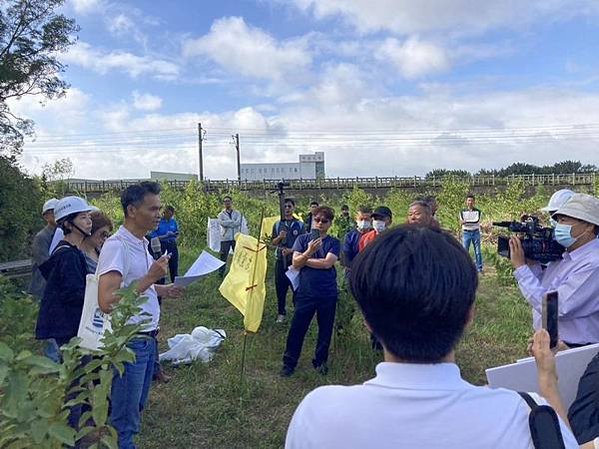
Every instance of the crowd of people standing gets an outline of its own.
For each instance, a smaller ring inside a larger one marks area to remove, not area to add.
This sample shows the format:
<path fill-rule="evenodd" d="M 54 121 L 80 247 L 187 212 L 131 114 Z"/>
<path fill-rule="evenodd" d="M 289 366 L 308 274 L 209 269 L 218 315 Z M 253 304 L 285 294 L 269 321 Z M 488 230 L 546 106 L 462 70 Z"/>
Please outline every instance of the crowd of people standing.
<path fill-rule="evenodd" d="M 344 447 L 392 447 L 401 439 L 410 447 L 428 447 L 426 443 L 448 437 L 432 430 L 452 422 L 451 447 L 530 447 L 531 435 L 528 426 L 529 405 L 513 392 L 476 388 L 460 378 L 453 351 L 467 325 L 474 320 L 474 299 L 483 265 L 481 246 L 482 213 L 476 206 L 475 195 L 468 195 L 458 217 L 462 232 L 461 242 L 444 230 L 436 215 L 438 204 L 433 197 L 420 198 L 409 205 L 401 224 L 394 226 L 392 210 L 386 206 L 359 206 L 353 215 L 345 204 L 339 212 L 313 201 L 304 220 L 297 216 L 295 199 L 284 199 L 281 219 L 273 225 L 271 245 L 275 251 L 275 281 L 277 301 L 277 326 L 290 321 L 280 373 L 285 378 L 295 374 L 307 331 L 314 317 L 319 328 L 311 366 L 323 376 L 329 372 L 329 349 L 337 320 L 337 332 L 347 325 L 338 315 L 353 317 L 355 309 L 339 314 L 354 296 L 376 349 L 382 352 L 384 361 L 377 366 L 377 377 L 358 387 L 323 387 L 308 395 L 297 409 L 288 431 L 287 448 L 338 447 L 340 430 Z M 46 356 L 60 362 L 60 347 L 76 336 L 83 305 L 87 273 L 99 276 L 98 305 L 107 314 L 119 299 L 117 289 L 137 281 L 137 291 L 148 297 L 140 315 L 132 318 L 132 324 L 151 318 L 127 346 L 136 356 L 122 374 L 115 372 L 112 386 L 110 419 L 118 434 L 120 448 L 133 448 L 155 370 L 161 298 L 180 297 L 184 292 L 172 283 L 177 275 L 179 228 L 173 206 L 161 207 L 159 184 L 148 182 L 128 187 L 121 195 L 125 223 L 113 234 L 112 220 L 81 198 L 73 196 L 46 201 L 41 214 L 47 224 L 33 240 L 34 271 L 29 291 L 41 300 L 35 337 L 45 341 Z M 566 448 L 589 443 L 599 435 L 599 408 L 593 399 L 599 380 L 599 357 L 594 358 L 582 379 L 576 401 L 567 414 L 556 391 L 555 370 L 544 331 L 540 329 L 541 300 L 547 292 L 557 291 L 561 300 L 559 314 L 561 350 L 599 342 L 599 199 L 570 191 L 558 191 L 546 207 L 556 240 L 565 249 L 561 259 L 543 265 L 528 259 L 519 237 L 510 238 L 510 258 L 519 287 L 532 309 L 536 333 L 532 351 L 539 362 L 540 383 L 543 394 L 559 414 L 559 429 Z M 220 258 L 225 261 L 235 246 L 235 235 L 240 232 L 243 215 L 233 207 L 233 198 L 226 196 L 218 220 L 221 231 Z M 374 421 L 388 424 L 385 431 L 372 435 L 363 424 Z M 294 289 L 288 271 L 296 271 L 299 281 Z M 287 320 L 289 293 L 293 303 L 293 318 Z M 339 261 L 344 271 L 339 288 L 336 266 Z M 148 242 L 154 239 L 160 244 L 158 254 Z M 498 410 L 505 410 L 505 419 L 498 419 Z M 448 403 L 443 413 L 431 413 Z M 467 251 L 474 246 L 474 262 Z M 544 405 L 544 400 L 534 395 L 534 401 Z M 405 423 L 400 430 L 393 422 Z M 423 421 L 429 431 L 421 432 Z"/>

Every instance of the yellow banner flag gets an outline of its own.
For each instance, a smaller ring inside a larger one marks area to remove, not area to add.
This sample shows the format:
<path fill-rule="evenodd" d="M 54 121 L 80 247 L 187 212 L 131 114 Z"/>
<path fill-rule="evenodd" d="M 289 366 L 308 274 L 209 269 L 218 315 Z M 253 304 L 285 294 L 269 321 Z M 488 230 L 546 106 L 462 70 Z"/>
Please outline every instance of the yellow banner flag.
<path fill-rule="evenodd" d="M 244 315 L 244 328 L 250 332 L 257 332 L 261 324 L 266 294 L 266 287 L 265 283 L 267 264 L 266 246 L 254 237 L 239 233 L 235 236 L 236 245 L 230 270 L 219 288 L 220 293 Z"/>
<path fill-rule="evenodd" d="M 274 224 L 281 219 L 279 216 L 275 216 L 271 217 L 264 217 L 262 221 L 260 240 L 269 240 L 272 238 L 277 237 L 272 235 L 271 236 Z"/>

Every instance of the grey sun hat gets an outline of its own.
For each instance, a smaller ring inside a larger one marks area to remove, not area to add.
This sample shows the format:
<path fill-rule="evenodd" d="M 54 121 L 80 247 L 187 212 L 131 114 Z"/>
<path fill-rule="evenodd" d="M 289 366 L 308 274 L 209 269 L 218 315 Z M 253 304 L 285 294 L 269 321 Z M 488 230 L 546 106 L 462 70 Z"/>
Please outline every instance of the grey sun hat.
<path fill-rule="evenodd" d="M 581 220 L 599 226 L 599 199 L 598 199 L 591 195 L 586 194 L 576 193 L 561 207 L 553 215 L 563 215 Z"/>

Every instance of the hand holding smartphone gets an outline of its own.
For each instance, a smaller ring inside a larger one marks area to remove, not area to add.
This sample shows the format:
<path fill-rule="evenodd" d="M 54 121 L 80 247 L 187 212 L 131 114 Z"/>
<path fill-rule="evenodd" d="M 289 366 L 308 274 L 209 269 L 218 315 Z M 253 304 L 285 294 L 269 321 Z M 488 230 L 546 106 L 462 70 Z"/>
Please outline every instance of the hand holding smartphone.
<path fill-rule="evenodd" d="M 316 229 L 312 229 L 310 233 L 310 240 L 315 240 L 319 238 L 320 238 L 320 231 Z"/>
<path fill-rule="evenodd" d="M 550 339 L 550 348 L 555 348 L 558 343 L 558 317 L 559 313 L 558 300 L 558 294 L 557 290 L 552 292 L 548 292 L 544 297 L 542 303 L 542 327 L 549 333 Z"/>

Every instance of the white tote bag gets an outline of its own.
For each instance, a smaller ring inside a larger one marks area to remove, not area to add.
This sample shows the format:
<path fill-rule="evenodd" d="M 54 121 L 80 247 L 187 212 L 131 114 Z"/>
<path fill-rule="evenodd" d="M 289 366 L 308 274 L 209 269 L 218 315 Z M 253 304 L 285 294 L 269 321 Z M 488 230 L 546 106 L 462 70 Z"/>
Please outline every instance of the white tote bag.
<path fill-rule="evenodd" d="M 111 324 L 110 314 L 102 312 L 98 304 L 98 293 L 99 277 L 96 269 L 96 273 L 87 275 L 84 302 L 81 319 L 79 325 L 77 336 L 81 338 L 80 347 L 92 350 L 100 350 L 103 346 L 101 340 L 104 336 L 105 331 L 112 329 Z M 125 259 L 125 274 L 130 269 L 128 247 L 125 241 L 117 237 L 122 243 L 124 247 Z"/>

